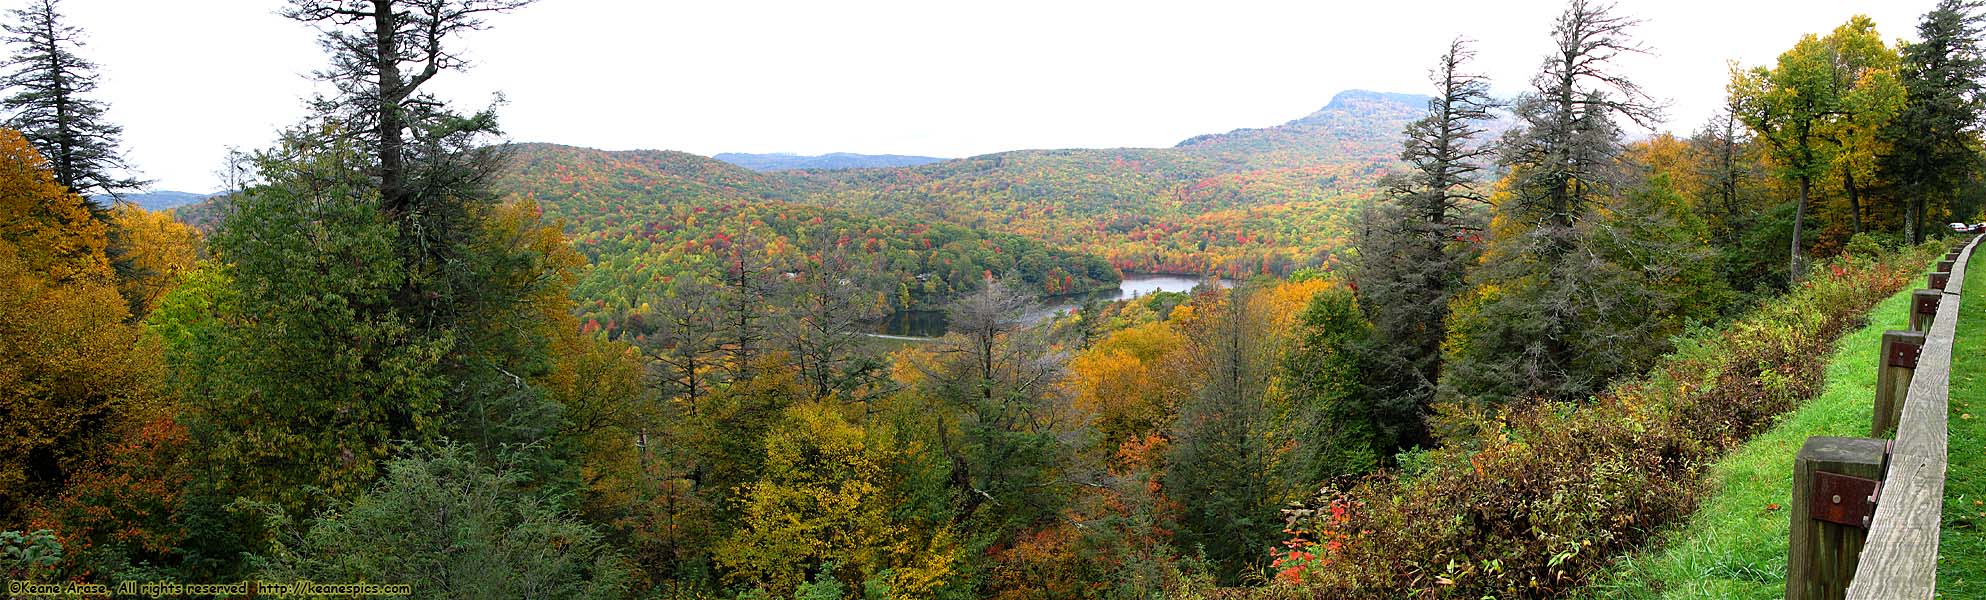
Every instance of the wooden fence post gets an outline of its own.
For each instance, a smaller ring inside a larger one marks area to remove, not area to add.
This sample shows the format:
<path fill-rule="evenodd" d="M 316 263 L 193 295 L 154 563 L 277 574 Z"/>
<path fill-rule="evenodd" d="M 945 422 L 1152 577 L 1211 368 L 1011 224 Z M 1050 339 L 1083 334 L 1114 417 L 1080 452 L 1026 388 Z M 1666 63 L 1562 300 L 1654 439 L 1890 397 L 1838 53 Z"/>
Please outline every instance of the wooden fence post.
<path fill-rule="evenodd" d="M 1882 439 L 1809 436 L 1795 459 L 1789 513 L 1791 521 L 1786 600 L 1830 600 L 1844 598 L 1857 566 L 1880 485 L 1888 443 Z"/>
<path fill-rule="evenodd" d="M 1943 295 L 1941 290 L 1920 289 L 1913 292 L 1911 305 L 1912 307 L 1909 322 L 1909 330 L 1919 332 L 1927 331 L 1934 319 Z"/>
<path fill-rule="evenodd" d="M 1927 277 L 1928 289 L 1943 291 L 1949 281 L 1950 272 L 1932 272 Z"/>
<path fill-rule="evenodd" d="M 1873 414 L 1871 436 L 1877 438 L 1889 438 L 1899 424 L 1903 405 L 1926 337 L 1925 333 L 1919 332 L 1890 330 L 1885 331 L 1881 339 L 1881 350 L 1878 362 L 1878 379 Z"/>
<path fill-rule="evenodd" d="M 1956 263 L 1956 258 L 1948 258 L 1937 263 L 1934 272 L 1944 272 L 1949 273 Z"/>

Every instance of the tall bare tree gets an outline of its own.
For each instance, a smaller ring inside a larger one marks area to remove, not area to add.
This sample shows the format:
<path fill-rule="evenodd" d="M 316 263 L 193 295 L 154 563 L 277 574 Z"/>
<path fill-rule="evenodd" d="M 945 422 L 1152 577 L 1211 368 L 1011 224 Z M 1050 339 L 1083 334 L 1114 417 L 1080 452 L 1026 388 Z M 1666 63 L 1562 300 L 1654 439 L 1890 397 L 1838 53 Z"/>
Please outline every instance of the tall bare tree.
<path fill-rule="evenodd" d="M 784 339 L 803 383 L 815 401 L 838 396 L 842 401 L 865 402 L 889 388 L 881 360 L 865 349 L 863 322 L 873 316 L 876 308 L 861 300 L 866 292 L 855 279 L 850 259 L 840 248 L 821 252 L 819 260 L 811 260 L 788 295 Z"/>
<path fill-rule="evenodd" d="M 1754 145 L 1756 139 L 1737 117 L 1734 102 L 1729 102 L 1706 122 L 1691 139 L 1691 143 L 1702 151 L 1705 160 L 1697 165 L 1704 187 L 1698 194 L 1704 199 L 1703 210 L 1715 243 L 1722 248 L 1734 248 L 1738 239 L 1756 217 L 1756 209 L 1745 197 L 1759 177 Z"/>
<path fill-rule="evenodd" d="M 1662 106 L 1619 70 L 1621 57 L 1649 52 L 1628 35 L 1638 21 L 1611 13 L 1613 7 L 1586 0 L 1572 0 L 1553 28 L 1554 47 L 1528 91 L 1513 106 L 1519 123 L 1503 137 L 1500 162 L 1510 170 L 1505 181 L 1510 195 L 1493 209 L 1505 226 L 1497 229 L 1447 325 L 1460 342 L 1444 360 L 1440 394 L 1468 412 L 1519 398 L 1584 399 L 1616 375 L 1639 368 L 1651 348 L 1660 348 L 1676 325 L 1693 317 L 1682 298 L 1689 291 L 1668 277 L 1689 265 L 1705 265 L 1698 249 L 1677 247 L 1669 240 L 1675 203 L 1668 189 L 1628 189 L 1638 182 L 1617 158 L 1625 150 L 1620 120 L 1651 127 L 1660 117 Z M 1464 433 L 1469 424 L 1463 418 L 1451 429 L 1438 422 L 1434 428 Z"/>
<path fill-rule="evenodd" d="M 955 520 L 975 519 L 988 506 L 994 507 L 992 519 L 1028 521 L 1051 517 L 1056 507 L 1056 467 L 1063 444 L 1054 435 L 1057 424 L 1053 409 L 1064 361 L 1062 356 L 1050 352 L 1043 328 L 1027 326 L 1025 316 L 1035 304 L 1027 294 L 1008 282 L 1019 282 L 1018 274 L 1001 279 L 989 279 L 980 289 L 954 302 L 947 310 L 949 333 L 939 350 L 940 357 L 925 373 L 951 422 L 938 427 L 939 445 L 952 463 L 951 484 L 960 501 Z"/>
<path fill-rule="evenodd" d="M 1216 566 L 1215 573 L 1224 585 L 1239 585 L 1243 573 L 1262 567 L 1281 527 L 1273 516 L 1284 501 L 1277 476 L 1288 438 L 1283 432 L 1285 414 L 1271 398 L 1271 382 L 1276 369 L 1277 333 L 1268 329 L 1260 303 L 1252 300 L 1253 289 L 1246 285 L 1230 291 L 1204 285 L 1192 302 L 1198 312 L 1188 325 L 1187 363 L 1200 380 L 1198 391 L 1180 402 L 1165 486 L 1183 505 L 1179 542 L 1186 550 L 1201 550 Z"/>
<path fill-rule="evenodd" d="M 1590 213 L 1600 196 L 1611 191 L 1618 174 L 1612 171 L 1613 159 L 1622 150 L 1617 118 L 1648 128 L 1660 120 L 1663 107 L 1632 80 L 1617 71 L 1620 57 L 1650 52 L 1628 34 L 1641 21 L 1615 15 L 1612 6 L 1586 0 L 1573 0 L 1554 24 L 1554 49 L 1532 81 L 1532 90 L 1519 98 L 1514 107 L 1519 123 L 1503 140 L 1501 162 L 1513 172 L 1512 215 L 1537 228 L 1541 254 L 1554 256 L 1570 248 L 1571 228 Z"/>
<path fill-rule="evenodd" d="M 717 307 L 708 285 L 686 279 L 671 294 L 662 298 L 658 304 L 662 320 L 657 334 L 645 341 L 643 351 L 654 363 L 654 373 L 665 398 L 673 398 L 688 415 L 696 417 L 703 401 L 709 393 L 710 380 L 719 361 Z"/>
<path fill-rule="evenodd" d="M 755 360 L 762 353 L 767 340 L 768 323 L 774 316 L 771 312 L 771 301 L 777 293 L 777 274 L 763 254 L 763 249 L 758 242 L 747 239 L 734 242 L 723 265 L 724 271 L 718 293 L 723 314 L 721 327 L 722 343 L 732 379 L 751 378 Z"/>

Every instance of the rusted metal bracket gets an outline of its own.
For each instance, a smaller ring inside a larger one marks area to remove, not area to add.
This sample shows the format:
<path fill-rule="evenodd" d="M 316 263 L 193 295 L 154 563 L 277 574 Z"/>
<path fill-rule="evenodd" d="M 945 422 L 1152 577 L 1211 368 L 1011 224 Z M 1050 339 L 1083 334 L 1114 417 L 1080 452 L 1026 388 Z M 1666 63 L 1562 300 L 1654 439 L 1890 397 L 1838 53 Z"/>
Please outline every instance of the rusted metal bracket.
<path fill-rule="evenodd" d="M 1941 299 L 1941 295 L 1916 295 L 1914 298 L 1914 312 L 1920 315 L 1932 316 L 1936 314 Z"/>
<path fill-rule="evenodd" d="M 1815 472 L 1814 477 L 1814 491 L 1811 496 L 1810 515 L 1816 520 L 1863 528 L 1867 528 L 1874 514 L 1881 483 L 1877 480 L 1826 472 Z"/>
<path fill-rule="evenodd" d="M 1916 369 L 1922 351 L 1922 345 L 1901 340 L 1891 342 L 1889 355 L 1885 357 L 1887 366 Z"/>

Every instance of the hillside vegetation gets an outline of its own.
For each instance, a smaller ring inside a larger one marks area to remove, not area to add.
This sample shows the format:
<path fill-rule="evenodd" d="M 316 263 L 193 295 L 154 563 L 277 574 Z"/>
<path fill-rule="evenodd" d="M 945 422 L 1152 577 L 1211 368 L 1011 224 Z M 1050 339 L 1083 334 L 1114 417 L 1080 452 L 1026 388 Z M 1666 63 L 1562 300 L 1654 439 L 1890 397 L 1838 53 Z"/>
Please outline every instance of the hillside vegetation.
<path fill-rule="evenodd" d="M 462 113 L 424 87 L 466 68 L 462 33 L 500 25 L 529 0 L 292 0 L 281 14 L 316 32 L 329 59 L 308 116 L 241 160 L 224 197 L 163 214 L 90 202 L 86 194 L 136 185 L 112 160 L 116 136 L 98 135 L 77 155 L 63 131 L 116 132 L 101 110 L 58 112 L 48 103 L 102 108 L 32 57 L 79 50 L 51 0 L 11 14 L 17 58 L 0 64 L 21 131 L 0 130 L 0 570 L 8 580 L 75 583 L 285 581 L 398 585 L 407 597 L 797 599 L 1544 598 L 1631 587 L 1632 551 L 1666 541 L 1710 493 L 1715 463 L 1820 393 L 1826 357 L 1878 302 L 1919 277 L 1946 220 L 1980 221 L 1981 128 L 1986 122 L 1986 20 L 1965 0 L 1941 0 L 1900 46 L 1863 16 L 1799 40 L 1773 64 L 1733 69 L 1725 109 L 1686 136 L 1657 132 L 1665 102 L 1637 84 L 1638 21 L 1611 4 L 1570 0 L 1551 26 L 1551 51 L 1513 98 L 1495 98 L 1466 36 L 1431 55 L 1430 97 L 1346 91 L 1316 113 L 1278 126 L 1197 137 L 1170 148 L 1020 150 L 905 167 L 760 171 L 686 153 L 503 143 L 495 108 Z M 1043 296 L 1108 288 L 1136 270 L 1211 276 L 1196 288 L 1042 310 Z M 942 336 L 878 340 L 874 318 L 905 309 L 946 322 Z"/>
<path fill-rule="evenodd" d="M 1385 170 L 1396 167 L 1401 127 L 1425 108 L 1426 96 L 1347 91 L 1316 113 L 1282 126 L 1198 137 L 1168 149 L 1024 150 L 896 168 L 756 173 L 711 159 L 663 150 L 608 152 L 541 144 L 519 144 L 515 164 L 498 185 L 507 193 L 536 200 L 569 222 L 569 233 L 583 244 L 634 218 L 656 219 L 652 206 L 752 203 L 770 200 L 838 209 L 852 214 L 887 215 L 907 223 L 950 224 L 981 231 L 1023 236 L 1076 252 L 1103 257 L 1121 271 L 1197 274 L 1215 272 L 1286 275 L 1299 268 L 1337 265 L 1357 210 L 1373 197 L 1371 187 Z M 595 218 L 619 210 L 635 211 L 627 217 Z M 735 237 L 744 231 L 721 231 Z"/>
<path fill-rule="evenodd" d="M 572 241 L 594 266 L 577 285 L 583 318 L 615 333 L 631 318 L 654 320 L 641 306 L 669 293 L 671 283 L 682 274 L 710 277 L 741 243 L 784 272 L 797 270 L 807 256 L 849 249 L 858 261 L 868 314 L 934 308 L 977 287 L 986 274 L 1017 273 L 1029 289 L 1052 296 L 1112 287 L 1122 272 L 1263 274 L 1286 275 L 1298 269 L 1336 266 L 1359 208 L 1373 197 L 1369 189 L 1383 171 L 1397 166 L 1396 150 L 1402 125 L 1424 109 L 1426 96 L 1349 91 L 1315 113 L 1281 126 L 1194 138 L 1170 149 L 1026 150 L 898 168 L 764 173 L 696 155 L 669 151 L 602 151 L 549 144 L 521 144 L 494 186 L 502 195 L 536 203 L 549 216 L 562 220 Z"/>
<path fill-rule="evenodd" d="M 655 321 L 652 304 L 675 293 L 678 279 L 715 281 L 745 258 L 756 268 L 785 273 L 805 270 L 807 262 L 840 252 L 850 261 L 849 274 L 868 295 L 858 310 L 871 317 L 902 310 L 937 308 L 962 293 L 978 289 L 988 275 L 1015 275 L 1037 294 L 1071 294 L 1114 286 L 1121 276 L 1103 261 L 1014 234 L 986 233 L 948 222 L 828 208 L 790 200 L 798 193 L 791 182 L 702 157 L 676 152 L 607 152 L 534 143 L 513 148 L 514 158 L 494 186 L 508 197 L 536 205 L 546 216 L 564 222 L 571 242 L 593 264 L 576 285 L 582 321 L 617 335 L 630 319 Z M 645 335 L 648 327 L 638 326 L 635 333 Z"/>

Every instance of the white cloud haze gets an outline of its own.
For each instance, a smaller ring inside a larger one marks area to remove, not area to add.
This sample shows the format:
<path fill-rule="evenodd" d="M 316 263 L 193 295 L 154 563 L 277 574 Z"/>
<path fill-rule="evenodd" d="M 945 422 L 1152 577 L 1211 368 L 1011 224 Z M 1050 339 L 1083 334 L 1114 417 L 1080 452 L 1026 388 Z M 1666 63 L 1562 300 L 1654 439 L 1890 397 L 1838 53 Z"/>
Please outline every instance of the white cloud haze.
<path fill-rule="evenodd" d="M 1478 71 L 1491 77 L 1499 95 L 1523 90 L 1550 46 L 1549 28 L 1564 2 L 1474 2 L 1463 0 L 1256 2 L 1241 0 L 1186 2 L 1068 0 L 839 2 L 747 0 L 664 1 L 542 0 L 458 41 L 476 66 L 430 85 L 465 108 L 480 107 L 499 91 L 509 99 L 500 114 L 510 138 L 614 149 L 659 148 L 695 152 L 852 152 L 965 156 L 1020 148 L 1168 146 L 1193 135 L 1276 124 L 1305 115 L 1345 88 L 1426 93 L 1426 71 L 1452 36 L 1477 39 Z M 324 62 L 313 30 L 275 15 L 282 1 L 66 0 L 61 8 L 89 37 L 82 55 L 99 63 L 110 118 L 124 126 L 127 155 L 158 190 L 210 191 L 227 147 L 261 147 L 305 113 L 301 103 L 315 86 L 306 75 Z M 1650 92 L 1673 103 L 1664 130 L 1692 131 L 1722 103 L 1727 59 L 1754 66 L 1772 61 L 1806 33 L 1825 33 L 1859 12 L 1873 17 L 1886 38 L 1914 39 L 1917 19 L 1934 0 L 1627 1 L 1617 11 L 1646 21 L 1636 36 L 1658 54 L 1623 65 Z"/>

